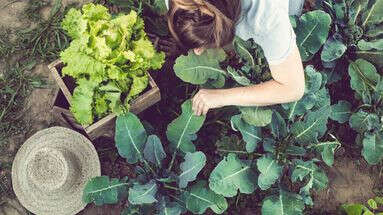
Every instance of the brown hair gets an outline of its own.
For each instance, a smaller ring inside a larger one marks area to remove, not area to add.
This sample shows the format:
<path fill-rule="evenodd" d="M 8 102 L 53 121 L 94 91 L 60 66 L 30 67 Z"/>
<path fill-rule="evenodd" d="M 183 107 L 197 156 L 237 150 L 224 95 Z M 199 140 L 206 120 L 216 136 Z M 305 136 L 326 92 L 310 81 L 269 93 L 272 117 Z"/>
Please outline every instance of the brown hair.
<path fill-rule="evenodd" d="M 235 35 L 235 25 L 240 16 L 241 6 L 240 0 L 169 0 L 170 6 L 168 13 L 168 25 L 172 35 L 180 45 L 187 49 L 200 48 L 215 48 L 222 47 L 232 42 Z"/>

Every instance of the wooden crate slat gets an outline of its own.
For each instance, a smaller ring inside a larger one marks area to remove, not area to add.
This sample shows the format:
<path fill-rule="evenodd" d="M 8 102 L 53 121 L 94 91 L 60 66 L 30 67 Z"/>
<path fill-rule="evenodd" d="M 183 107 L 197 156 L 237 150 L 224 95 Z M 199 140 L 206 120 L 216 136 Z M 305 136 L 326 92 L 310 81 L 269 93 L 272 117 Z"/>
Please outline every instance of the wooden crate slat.
<path fill-rule="evenodd" d="M 87 134 L 89 139 L 93 140 L 103 135 L 112 132 L 109 130 L 113 129 L 114 131 L 114 126 L 116 118 L 116 114 L 110 114 L 90 125 L 86 127 L 79 125 L 76 121 L 71 112 L 67 109 L 58 106 L 54 106 L 53 109 L 56 118 L 57 118 L 68 127 L 73 127 L 71 129 L 80 130 Z M 160 90 L 154 80 L 148 72 L 149 84 L 150 89 L 131 102 L 130 112 L 137 114 L 141 112 L 156 103 L 161 100 Z M 60 99 L 66 99 L 70 105 L 70 100 L 72 96 L 68 88 L 64 82 L 57 69 L 57 67 L 63 64 L 61 60 L 57 60 L 52 62 L 48 67 L 52 73 L 57 83 L 60 88 L 55 95 L 55 102 L 58 98 L 60 89 L 65 97 Z"/>

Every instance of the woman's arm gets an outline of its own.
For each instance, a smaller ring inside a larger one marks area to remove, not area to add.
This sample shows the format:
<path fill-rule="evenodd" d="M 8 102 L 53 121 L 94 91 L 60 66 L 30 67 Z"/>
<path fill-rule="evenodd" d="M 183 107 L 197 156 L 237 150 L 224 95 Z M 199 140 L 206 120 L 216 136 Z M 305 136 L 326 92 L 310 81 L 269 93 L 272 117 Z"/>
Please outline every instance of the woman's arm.
<path fill-rule="evenodd" d="M 302 63 L 298 48 L 297 48 L 296 44 L 290 55 L 286 59 L 285 61 L 278 65 L 272 65 L 270 68 L 273 79 L 269 81 L 256 85 L 227 89 L 218 89 L 214 90 L 202 89 L 197 93 L 193 99 L 193 104 L 192 108 L 196 115 L 206 114 L 209 109 L 232 105 L 241 106 L 264 106 L 290 102 L 298 100 L 303 96 L 305 87 L 304 72 Z"/>

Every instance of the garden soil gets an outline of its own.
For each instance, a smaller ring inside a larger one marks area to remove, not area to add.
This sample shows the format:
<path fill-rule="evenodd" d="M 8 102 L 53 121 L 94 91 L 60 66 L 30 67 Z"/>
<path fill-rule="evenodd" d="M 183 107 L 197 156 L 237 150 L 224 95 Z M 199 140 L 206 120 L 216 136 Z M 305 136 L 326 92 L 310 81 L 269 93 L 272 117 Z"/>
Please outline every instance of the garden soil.
<path fill-rule="evenodd" d="M 314 211 L 320 211 L 325 208 L 325 211 L 334 211 L 338 208 L 340 204 L 349 203 L 364 202 L 370 198 L 375 196 L 374 192 L 378 185 L 380 178 L 380 170 L 361 164 L 357 160 L 344 156 L 336 158 L 334 168 L 327 168 L 327 173 L 329 177 L 329 187 L 325 190 L 320 192 L 314 193 Z M 0 163 L 11 163 L 17 150 L 27 138 L 37 131 L 56 124 L 50 109 L 53 97 L 57 87 L 45 64 L 38 64 L 32 72 L 41 75 L 47 79 L 47 87 L 42 89 L 35 89 L 27 100 L 25 105 L 24 116 L 26 123 L 30 123 L 29 129 L 21 135 L 10 137 L 6 156 L 0 156 Z M 0 0 L 0 27 L 9 27 L 13 28 L 28 27 L 31 23 L 21 17 L 28 1 Z M 116 160 L 118 160 L 113 153 L 107 153 L 110 149 L 110 144 L 99 151 L 101 161 L 103 174 L 107 174 L 113 176 L 125 176 L 131 174 L 131 168 L 120 165 L 116 165 Z M 7 196 L 0 196 L 0 215 L 24 215 L 28 213 L 18 202 L 11 190 Z M 93 205 L 89 205 L 80 215 L 119 215 L 122 209 L 125 205 L 118 204 L 101 207 L 96 207 Z M 5 175 L 10 179 L 10 168 L 6 169 L 0 170 L 0 176 Z M 64 5 L 75 1 L 63 0 Z M 0 71 L 2 68 L 0 59 Z M 173 86 L 170 83 L 166 86 Z"/>

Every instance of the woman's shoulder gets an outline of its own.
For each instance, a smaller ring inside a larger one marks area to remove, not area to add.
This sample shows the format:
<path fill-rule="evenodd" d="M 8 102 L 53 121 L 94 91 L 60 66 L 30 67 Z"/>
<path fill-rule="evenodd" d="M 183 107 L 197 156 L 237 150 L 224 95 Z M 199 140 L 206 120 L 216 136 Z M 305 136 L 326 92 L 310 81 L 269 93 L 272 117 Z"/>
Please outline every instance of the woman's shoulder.
<path fill-rule="evenodd" d="M 236 29 L 236 35 L 245 40 L 252 39 L 261 46 L 269 63 L 277 64 L 283 60 L 290 52 L 295 42 L 295 34 L 291 25 L 288 13 L 289 1 L 287 0 L 242 0 L 242 13 L 241 18 L 237 24 Z"/>
<path fill-rule="evenodd" d="M 254 28 L 255 33 L 262 33 L 267 32 L 273 29 L 273 28 L 281 19 L 285 19 L 288 14 L 288 10 L 289 0 L 242 0 L 242 13 L 241 18 L 238 23 L 239 26 L 244 25 L 248 28 L 250 24 Z"/>

